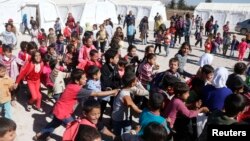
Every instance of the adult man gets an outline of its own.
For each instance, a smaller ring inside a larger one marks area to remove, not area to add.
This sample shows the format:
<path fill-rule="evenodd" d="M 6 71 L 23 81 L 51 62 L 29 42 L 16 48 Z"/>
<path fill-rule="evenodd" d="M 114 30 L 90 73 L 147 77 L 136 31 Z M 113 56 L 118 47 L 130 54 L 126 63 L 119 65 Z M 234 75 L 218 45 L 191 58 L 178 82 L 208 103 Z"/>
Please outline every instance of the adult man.
<path fill-rule="evenodd" d="M 134 40 L 134 36 L 136 31 L 135 28 L 135 18 L 133 14 L 132 15 L 132 11 L 129 11 L 129 13 L 125 18 L 124 25 L 123 23 L 123 27 L 124 29 L 126 24 L 127 26 L 127 38 L 129 45 L 133 45 L 132 44 Z"/>

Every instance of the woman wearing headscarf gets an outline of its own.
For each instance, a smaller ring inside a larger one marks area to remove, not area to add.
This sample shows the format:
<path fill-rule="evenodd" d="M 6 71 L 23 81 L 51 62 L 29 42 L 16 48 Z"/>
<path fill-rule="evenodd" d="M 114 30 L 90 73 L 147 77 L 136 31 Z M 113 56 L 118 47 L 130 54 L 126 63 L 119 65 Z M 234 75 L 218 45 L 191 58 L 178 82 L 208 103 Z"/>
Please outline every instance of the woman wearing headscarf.
<path fill-rule="evenodd" d="M 226 82 L 228 78 L 228 71 L 227 69 L 223 67 L 220 67 L 215 70 L 213 81 L 212 80 L 212 85 L 206 85 L 203 89 L 202 101 L 204 105 L 208 107 L 210 111 L 221 110 L 223 109 L 224 103 L 225 98 L 229 95 L 233 93 L 232 92 L 226 85 Z"/>

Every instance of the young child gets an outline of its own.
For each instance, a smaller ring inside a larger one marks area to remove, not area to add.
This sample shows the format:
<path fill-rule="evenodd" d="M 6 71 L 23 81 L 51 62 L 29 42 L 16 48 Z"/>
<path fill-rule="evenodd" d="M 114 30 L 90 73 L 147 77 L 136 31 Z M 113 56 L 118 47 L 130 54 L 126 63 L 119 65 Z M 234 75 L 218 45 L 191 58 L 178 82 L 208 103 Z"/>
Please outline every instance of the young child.
<path fill-rule="evenodd" d="M 0 141 L 14 141 L 16 137 L 16 123 L 12 120 L 5 118 L 0 118 L 0 126 L 1 124 L 0 131 Z"/>
<path fill-rule="evenodd" d="M 220 53 L 221 51 L 220 45 L 223 43 L 223 40 L 220 33 L 217 33 L 217 35 L 215 39 L 215 44 L 216 42 L 215 47 L 215 53 L 217 53 L 217 49 Z"/>
<path fill-rule="evenodd" d="M 123 133 L 127 132 L 131 129 L 131 125 L 132 121 L 130 120 L 131 115 L 130 108 L 134 110 L 136 113 L 140 113 L 142 112 L 136 105 L 133 101 L 130 94 L 130 88 L 136 86 L 137 80 L 135 74 L 131 72 L 124 74 L 123 79 L 124 86 L 123 88 L 115 98 L 114 101 L 113 105 L 112 118 L 112 125 L 115 135 L 118 136 L 122 134 Z"/>
<path fill-rule="evenodd" d="M 102 137 L 98 130 L 95 128 L 91 126 L 85 125 L 80 125 L 79 129 L 75 138 L 75 141 L 102 141 Z"/>
<path fill-rule="evenodd" d="M 84 66 L 88 63 L 86 62 L 90 60 L 90 51 L 94 49 L 96 49 L 94 45 L 93 44 L 92 38 L 90 37 L 86 38 L 85 39 L 84 44 L 81 48 L 79 52 L 79 56 L 78 59 L 79 63 L 81 63 L 85 64 Z"/>
<path fill-rule="evenodd" d="M 2 92 L 0 96 L 0 111 L 1 113 L 3 109 L 5 111 L 4 113 L 4 117 L 11 119 L 12 119 L 11 101 L 11 91 L 17 88 L 17 87 L 14 83 L 15 81 L 11 79 L 7 74 L 6 76 L 6 67 L 4 65 L 0 64 L 0 87 Z"/>
<path fill-rule="evenodd" d="M 230 33 L 227 33 L 223 39 L 223 56 L 226 56 L 227 52 L 228 49 L 231 44 L 231 40 Z"/>
<path fill-rule="evenodd" d="M 96 92 L 100 92 L 101 90 L 101 83 L 100 79 L 101 75 L 101 72 L 99 68 L 95 66 L 90 66 L 87 71 L 87 75 L 88 79 L 86 86 L 86 89 L 95 91 Z"/>
<path fill-rule="evenodd" d="M 181 114 L 189 118 L 195 117 L 199 114 L 198 113 L 204 112 L 208 112 L 209 111 L 207 107 L 203 107 L 198 110 L 192 111 L 194 110 L 190 110 L 186 107 L 185 102 L 189 96 L 189 89 L 188 85 L 182 82 L 177 82 L 174 86 L 174 92 L 175 96 L 174 97 L 168 105 L 167 109 L 166 110 L 166 116 L 170 121 L 170 127 L 173 128 L 174 128 L 174 124 L 176 119 L 178 116 L 178 114 Z"/>
<path fill-rule="evenodd" d="M 31 29 L 31 41 L 36 42 L 34 43 L 39 44 L 38 39 L 38 35 L 39 31 L 37 26 L 35 24 L 34 28 Z"/>
<path fill-rule="evenodd" d="M 183 43 L 180 49 L 176 55 L 175 56 L 179 61 L 179 67 L 178 71 L 181 75 L 185 75 L 185 73 L 184 68 L 187 61 L 187 55 L 188 55 L 190 50 L 190 46 L 186 43 Z"/>
<path fill-rule="evenodd" d="M 54 27 L 56 35 L 62 34 L 61 33 L 61 27 L 60 18 L 58 17 L 55 22 Z"/>
<path fill-rule="evenodd" d="M 48 42 L 50 46 L 52 43 L 56 43 L 56 36 L 53 28 L 49 28 L 48 41 L 50 42 Z"/>
<path fill-rule="evenodd" d="M 56 44 L 50 44 L 47 49 L 47 55 L 48 55 L 52 58 L 50 59 L 56 60 L 58 56 L 56 52 L 55 45 Z"/>
<path fill-rule="evenodd" d="M 96 50 L 99 50 L 99 44 L 98 46 L 97 35 L 96 37 L 98 30 L 97 24 L 93 24 L 93 32 L 92 30 L 93 34 L 93 44 L 96 48 Z"/>
<path fill-rule="evenodd" d="M 218 21 L 216 19 L 214 26 L 213 24 L 214 36 L 217 34 L 219 28 Z"/>
<path fill-rule="evenodd" d="M 180 74 L 178 72 L 179 64 L 179 60 L 176 58 L 171 58 L 169 61 L 169 68 L 166 72 L 165 75 L 170 75 L 174 76 L 178 78 L 180 78 Z"/>
<path fill-rule="evenodd" d="M 234 57 L 234 54 L 235 50 L 238 50 L 239 41 L 236 39 L 236 35 L 233 35 L 233 39 L 231 45 L 231 49 L 230 56 L 233 57 Z"/>
<path fill-rule="evenodd" d="M 42 57 L 44 57 L 47 52 L 47 48 L 45 40 L 42 40 L 40 43 L 39 52 L 40 52 Z"/>
<path fill-rule="evenodd" d="M 166 51 L 166 55 L 165 56 L 167 57 L 169 53 L 169 49 L 171 40 L 171 34 L 169 30 L 169 29 L 165 31 L 164 36 L 164 44 L 163 42 L 165 53 Z"/>
<path fill-rule="evenodd" d="M 92 49 L 90 52 L 90 59 L 91 60 L 87 61 L 87 63 L 85 67 L 83 66 L 79 67 L 85 70 L 88 70 L 89 67 L 93 65 L 99 68 L 100 70 L 102 68 L 102 64 L 99 58 L 99 53 L 96 49 Z M 79 63 L 79 65 L 83 64 L 85 63 Z"/>
<path fill-rule="evenodd" d="M 50 57 L 47 53 L 43 58 L 43 60 L 42 58 L 44 64 L 43 69 L 41 73 L 41 82 L 48 90 L 48 94 L 47 92 L 49 99 L 52 95 L 52 91 L 54 84 L 51 79 L 50 75 L 52 71 L 50 67 L 51 56 Z"/>
<path fill-rule="evenodd" d="M 63 140 L 73 140 L 77 141 L 75 137 L 76 137 L 76 133 L 75 135 L 77 129 L 71 128 L 75 125 L 74 124 L 86 125 L 96 128 L 102 135 L 105 135 L 114 139 L 115 137 L 115 135 L 111 132 L 109 131 L 107 127 L 106 127 L 100 122 L 99 121 L 101 109 L 101 107 L 100 103 L 96 100 L 92 99 L 89 99 L 84 103 L 83 108 L 82 116 L 76 122 L 72 122 L 72 124 L 66 128 L 66 129 L 63 136 Z"/>
<path fill-rule="evenodd" d="M 244 38 L 243 37 L 240 44 L 239 42 L 238 49 L 239 52 L 238 61 L 243 61 L 244 56 L 248 46 L 247 42 L 246 44 L 246 39 Z"/>
<path fill-rule="evenodd" d="M 122 78 L 125 73 L 125 69 L 128 63 L 125 58 L 120 58 L 118 62 L 118 71 L 121 78 Z"/>
<path fill-rule="evenodd" d="M 38 38 L 37 36 L 39 44 L 41 44 L 42 41 L 45 41 L 47 47 L 47 36 L 44 29 L 42 28 L 41 28 L 38 34 Z"/>
<path fill-rule="evenodd" d="M 58 55 L 63 55 L 64 53 L 64 48 L 65 50 L 64 45 L 64 38 L 62 34 L 58 34 L 57 36 L 56 47 L 56 51 Z"/>
<path fill-rule="evenodd" d="M 101 69 L 101 82 L 102 90 L 106 90 L 113 89 L 121 88 L 122 86 L 122 80 L 119 74 L 118 69 L 118 64 L 117 66 L 119 59 L 119 55 L 117 50 L 112 49 L 108 49 L 105 53 L 104 55 L 105 57 L 105 63 Z M 112 102 L 113 102 L 111 98 L 112 97 L 105 97 L 101 98 L 101 118 L 106 108 L 108 101 L 111 106 L 113 105 Z"/>
<path fill-rule="evenodd" d="M 32 106 L 30 105 L 35 103 L 35 106 L 38 111 L 43 112 L 41 105 L 42 96 L 40 92 L 40 84 L 41 86 L 40 78 L 43 68 L 43 63 L 41 58 L 41 54 L 37 51 L 36 51 L 32 54 L 31 59 L 31 60 L 25 64 L 21 70 L 19 75 L 16 80 L 16 85 L 18 85 L 22 79 L 26 78 L 29 90 L 30 90 L 31 98 L 28 103 L 27 106 L 27 111 L 30 111 L 32 107 Z"/>
<path fill-rule="evenodd" d="M 139 62 L 139 58 L 136 52 L 137 50 L 136 46 L 132 45 L 130 45 L 127 50 L 127 54 L 124 58 L 127 60 L 128 64 L 133 66 L 134 68 L 135 71 L 137 65 L 138 65 L 140 61 Z"/>
<path fill-rule="evenodd" d="M 205 45 L 205 50 L 207 50 L 209 52 L 213 51 L 212 50 L 212 43 L 210 38 L 206 38 L 208 39 L 205 41 L 204 47 Z"/>
<path fill-rule="evenodd" d="M 160 29 L 157 33 L 155 41 L 156 42 L 155 45 L 154 52 L 155 54 L 158 47 L 159 49 L 159 53 L 158 54 L 162 53 L 161 52 L 161 46 L 163 39 L 163 31 L 161 30 Z"/>
<path fill-rule="evenodd" d="M 66 22 L 65 27 L 63 31 L 63 34 L 66 39 L 65 42 L 66 40 L 66 44 L 68 44 L 70 40 L 71 32 L 72 32 L 71 29 L 67 23 Z"/>
<path fill-rule="evenodd" d="M 138 135 L 142 135 L 144 134 L 144 130 L 147 125 L 152 122 L 155 122 L 160 124 L 164 126 L 168 133 L 170 132 L 169 127 L 168 127 L 166 119 L 161 116 L 160 113 L 160 112 L 164 105 L 164 99 L 163 95 L 158 93 L 153 93 L 155 94 L 150 95 L 149 100 L 149 104 L 148 102 L 149 107 L 144 109 L 140 115 L 139 121 L 141 129 L 140 130 L 138 134 Z"/>
<path fill-rule="evenodd" d="M 151 80 L 152 80 L 154 75 L 153 71 L 157 69 L 155 68 L 156 62 L 156 55 L 150 53 L 150 54 L 147 55 L 147 62 L 143 65 L 139 71 L 140 72 L 139 77 L 138 77 L 140 81 L 144 87 L 145 88 L 148 90 L 150 89 L 148 87 Z"/>
<path fill-rule="evenodd" d="M 104 27 L 103 23 L 102 25 L 99 26 L 100 30 L 98 31 L 96 36 L 98 43 L 100 47 L 101 52 L 104 53 L 106 44 L 107 44 L 108 36 L 108 34 Z"/>
<path fill-rule="evenodd" d="M 58 127 L 63 124 L 66 125 L 74 120 L 73 116 L 74 108 L 78 103 L 78 100 L 80 100 L 81 104 L 84 105 L 84 102 L 91 96 L 95 97 L 96 95 L 97 97 L 102 96 L 115 95 L 117 94 L 119 90 L 115 90 L 103 92 L 96 92 L 92 90 L 88 90 L 84 88 L 83 88 L 86 84 L 86 80 L 87 80 L 85 72 L 81 70 L 77 69 L 71 73 L 71 83 L 68 84 L 65 89 L 63 93 L 59 99 L 56 103 L 53 109 L 53 114 L 54 116 L 52 121 L 43 129 L 33 137 L 33 140 L 39 140 L 40 137 L 47 137 Z"/>
<path fill-rule="evenodd" d="M 196 41 L 195 46 L 197 46 L 200 42 L 200 48 L 202 48 L 202 43 L 203 45 L 202 38 L 202 30 L 199 31 L 198 30 L 195 34 L 195 37 Z"/>

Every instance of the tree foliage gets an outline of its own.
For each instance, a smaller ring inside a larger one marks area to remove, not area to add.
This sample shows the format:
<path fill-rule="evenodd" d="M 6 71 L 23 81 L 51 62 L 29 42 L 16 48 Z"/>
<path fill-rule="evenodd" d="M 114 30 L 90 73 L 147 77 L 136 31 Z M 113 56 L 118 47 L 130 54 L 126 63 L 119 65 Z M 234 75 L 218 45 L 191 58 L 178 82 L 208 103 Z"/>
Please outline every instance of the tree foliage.
<path fill-rule="evenodd" d="M 212 3 L 212 0 L 205 0 L 206 3 Z"/>
<path fill-rule="evenodd" d="M 178 9 L 186 9 L 186 5 L 185 0 L 179 0 L 177 5 L 178 7 Z"/>

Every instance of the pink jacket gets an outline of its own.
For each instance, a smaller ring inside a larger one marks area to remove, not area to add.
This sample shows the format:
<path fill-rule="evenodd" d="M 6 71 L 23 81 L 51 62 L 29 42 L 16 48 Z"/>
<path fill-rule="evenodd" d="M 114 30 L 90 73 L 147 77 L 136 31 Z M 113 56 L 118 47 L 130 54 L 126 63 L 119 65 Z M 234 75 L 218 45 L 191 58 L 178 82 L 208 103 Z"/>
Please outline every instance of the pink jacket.
<path fill-rule="evenodd" d="M 42 84 L 44 84 L 47 88 L 48 86 L 53 87 L 54 85 L 50 77 L 50 75 L 52 71 L 49 65 L 44 65 L 42 70 L 41 79 Z"/>
<path fill-rule="evenodd" d="M 80 63 L 90 60 L 90 55 L 89 54 L 92 49 L 96 49 L 94 45 L 90 46 L 92 47 L 87 47 L 84 45 L 80 48 L 78 60 L 79 62 Z"/>
<path fill-rule="evenodd" d="M 241 53 L 245 52 L 248 46 L 249 45 L 245 42 L 241 42 L 238 46 L 238 48 L 239 52 L 243 52 Z"/>

